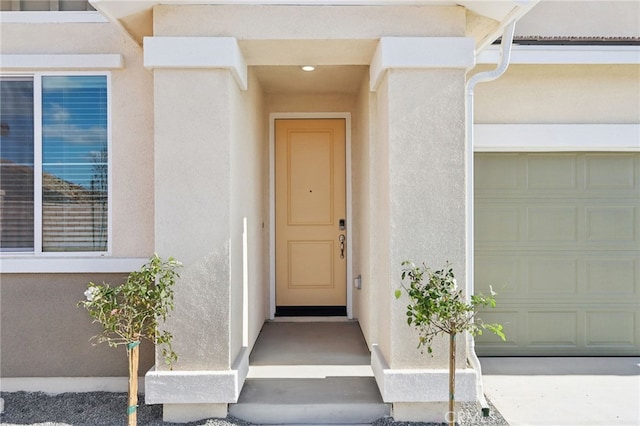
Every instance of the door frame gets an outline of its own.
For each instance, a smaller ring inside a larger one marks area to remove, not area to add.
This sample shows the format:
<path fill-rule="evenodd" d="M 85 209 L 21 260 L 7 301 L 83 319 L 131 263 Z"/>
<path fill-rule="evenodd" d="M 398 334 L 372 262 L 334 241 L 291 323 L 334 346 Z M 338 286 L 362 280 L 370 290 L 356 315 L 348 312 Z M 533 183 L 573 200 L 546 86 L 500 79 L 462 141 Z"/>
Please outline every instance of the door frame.
<path fill-rule="evenodd" d="M 276 304 L 275 241 L 276 234 L 275 229 L 275 119 L 345 119 L 346 179 L 346 208 L 347 246 L 346 284 L 347 300 L 347 318 L 353 319 L 352 304 L 352 284 L 351 286 L 353 252 L 352 247 L 352 195 L 351 172 L 351 113 L 345 112 L 310 112 L 292 113 L 269 113 L 269 120 L 269 237 L 269 312 L 269 319 L 275 319 Z"/>

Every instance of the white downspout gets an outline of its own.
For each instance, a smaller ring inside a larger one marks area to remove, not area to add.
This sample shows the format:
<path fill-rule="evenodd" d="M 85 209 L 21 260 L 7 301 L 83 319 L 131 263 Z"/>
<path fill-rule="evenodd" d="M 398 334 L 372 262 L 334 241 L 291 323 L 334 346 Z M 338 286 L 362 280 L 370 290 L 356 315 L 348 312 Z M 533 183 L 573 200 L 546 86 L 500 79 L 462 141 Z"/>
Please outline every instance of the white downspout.
<path fill-rule="evenodd" d="M 501 60 L 497 67 L 491 71 L 481 72 L 474 75 L 467 81 L 466 126 L 466 219 L 466 242 L 466 294 L 468 299 L 474 292 L 474 145 L 473 141 L 474 131 L 474 89 L 477 83 L 494 80 L 501 76 L 506 70 L 509 64 L 515 27 L 515 20 L 504 29 L 501 42 Z M 483 415 L 489 416 L 489 406 L 484 396 L 481 367 L 480 362 L 475 351 L 475 342 L 473 337 L 470 333 L 466 333 L 467 345 L 467 359 L 475 371 L 476 377 L 476 390 L 478 401 L 482 408 Z"/>

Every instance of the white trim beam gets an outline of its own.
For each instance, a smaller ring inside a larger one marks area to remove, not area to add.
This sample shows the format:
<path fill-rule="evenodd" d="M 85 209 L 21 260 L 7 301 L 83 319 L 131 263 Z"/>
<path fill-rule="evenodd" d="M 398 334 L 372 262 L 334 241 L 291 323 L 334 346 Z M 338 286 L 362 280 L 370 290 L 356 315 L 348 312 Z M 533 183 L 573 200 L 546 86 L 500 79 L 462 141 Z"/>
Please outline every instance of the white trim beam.
<path fill-rule="evenodd" d="M 510 64 L 521 65 L 596 65 L 600 64 L 609 65 L 640 65 L 640 46 L 572 46 L 568 45 L 558 46 L 541 46 L 519 45 L 515 44 L 512 49 Z M 500 46 L 490 46 L 478 54 L 476 60 L 477 64 L 497 64 L 500 59 Z"/>
<path fill-rule="evenodd" d="M 248 86 L 247 71 L 247 65 L 236 39 L 232 37 L 144 37 L 144 66 L 149 69 L 160 69 L 217 68 L 226 69 L 230 71 L 241 90 L 247 90 Z"/>
<path fill-rule="evenodd" d="M 474 152 L 519 152 L 580 151 L 640 152 L 640 124 L 474 124 Z"/>
<path fill-rule="evenodd" d="M 387 70 L 392 68 L 409 69 L 419 69 L 460 68 L 468 70 L 474 66 L 474 39 L 465 37 L 381 37 L 373 57 L 370 68 L 370 91 L 376 91 Z"/>
<path fill-rule="evenodd" d="M 9 11 L 0 12 L 0 21 L 3 25 L 13 23 L 89 23 L 107 23 L 110 21 L 99 12 L 95 11 L 70 11 L 66 12 L 54 11 L 31 12 Z"/>
<path fill-rule="evenodd" d="M 12 71 L 27 70 L 31 71 L 44 70 L 97 70 L 120 69 L 124 68 L 124 62 L 121 54 L 2 54 L 0 57 L 0 65 L 3 71 Z"/>
<path fill-rule="evenodd" d="M 2 274 L 19 273 L 128 273 L 138 269 L 149 260 L 146 258 L 116 258 L 102 257 L 84 258 L 64 257 L 48 258 L 44 256 L 22 256 L 18 257 L 0 257 L 0 271 Z"/>

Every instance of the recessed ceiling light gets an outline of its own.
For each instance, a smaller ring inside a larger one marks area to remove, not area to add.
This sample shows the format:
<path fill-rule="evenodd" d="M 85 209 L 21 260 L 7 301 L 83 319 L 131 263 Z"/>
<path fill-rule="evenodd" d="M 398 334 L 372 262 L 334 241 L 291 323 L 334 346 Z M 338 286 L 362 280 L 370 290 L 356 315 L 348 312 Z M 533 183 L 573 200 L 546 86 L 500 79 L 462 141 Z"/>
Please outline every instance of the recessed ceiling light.
<path fill-rule="evenodd" d="M 310 65 L 304 65 L 306 66 L 302 66 L 301 68 L 303 71 L 310 72 L 315 70 L 315 67 Z"/>

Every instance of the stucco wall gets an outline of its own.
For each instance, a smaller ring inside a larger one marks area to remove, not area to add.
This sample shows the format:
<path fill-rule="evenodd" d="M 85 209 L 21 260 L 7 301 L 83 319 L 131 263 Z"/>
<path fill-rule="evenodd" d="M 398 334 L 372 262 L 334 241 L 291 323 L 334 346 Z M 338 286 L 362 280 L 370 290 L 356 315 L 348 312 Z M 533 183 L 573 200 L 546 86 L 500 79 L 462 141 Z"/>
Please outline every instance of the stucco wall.
<path fill-rule="evenodd" d="M 389 95 L 388 80 L 384 79 L 375 94 L 375 118 L 373 124 L 375 128 L 375 139 L 371 139 L 372 161 L 371 169 L 376 171 L 371 177 L 372 181 L 371 186 L 376 189 L 372 192 L 372 229 L 376 230 L 375 239 L 371 246 L 371 255 L 373 259 L 389 259 L 391 234 L 389 176 L 390 178 L 389 151 Z M 372 310 L 376 313 L 373 328 L 377 329 L 377 341 L 386 357 L 390 360 L 391 354 L 392 317 L 389 307 L 389 297 L 373 297 L 372 302 Z M 390 263 L 376 260 L 373 264 L 371 271 L 372 287 L 376 296 L 385 293 L 389 295 L 391 291 L 391 278 Z"/>
<path fill-rule="evenodd" d="M 465 280 L 465 164 L 464 153 L 464 70 L 408 70 L 394 69 L 389 71 L 378 91 L 378 147 L 381 151 L 376 155 L 381 175 L 380 193 L 388 192 L 388 204 L 382 196 L 379 200 L 379 219 L 388 225 L 381 224 L 378 229 L 390 228 L 391 234 L 380 241 L 380 251 L 387 245 L 388 257 L 380 256 L 374 258 L 389 259 L 389 264 L 379 268 L 380 275 L 376 275 L 378 289 L 384 293 L 377 297 L 379 317 L 380 347 L 391 368 L 411 368 L 422 367 L 447 368 L 447 356 L 419 356 L 416 350 L 417 334 L 406 323 L 405 315 L 407 299 L 395 300 L 391 294 L 399 285 L 402 261 L 426 262 L 429 267 L 439 268 L 449 261 L 459 283 Z M 434 353 L 445 354 L 449 351 L 441 340 L 434 344 Z M 464 343 L 459 341 L 459 366 L 464 367 Z"/>
<path fill-rule="evenodd" d="M 475 123 L 535 123 L 539 124 L 560 123 L 580 124 L 613 123 L 620 124 L 640 122 L 640 65 L 583 65 L 579 66 L 545 65 L 532 66 L 518 65 L 511 65 L 505 74 L 495 81 L 479 84 L 475 91 Z"/>
<path fill-rule="evenodd" d="M 317 95 L 295 94 L 266 94 L 266 113 L 289 112 L 348 112 L 354 114 L 356 105 L 354 96 L 347 94 L 327 94 Z"/>
<path fill-rule="evenodd" d="M 101 327 L 94 323 L 85 309 L 76 305 L 83 298 L 88 282 L 122 284 L 127 274 L 3 274 L 1 281 L 0 316 L 0 338 L 2 351 L 0 359 L 0 377 L 123 377 L 128 375 L 128 365 L 126 351 L 123 346 L 117 349 L 109 348 L 106 343 L 95 346 L 89 340 L 101 331 Z M 153 346 L 144 342 L 141 348 L 140 370 L 142 374 L 154 364 Z"/>
<path fill-rule="evenodd" d="M 362 289 L 353 288 L 353 314 L 358 320 L 364 336 L 369 346 L 376 342 L 376 330 L 372 323 L 375 316 L 375 311 L 372 307 L 371 302 L 375 289 L 371 268 L 371 244 L 375 242 L 375 231 L 372 227 L 371 221 L 372 211 L 372 192 L 376 191 L 372 184 L 371 176 L 376 173 L 371 168 L 371 141 L 375 136 L 372 130 L 373 118 L 371 109 L 373 108 L 372 94 L 369 90 L 369 78 L 363 78 L 357 96 L 357 105 L 355 117 L 352 124 L 357 130 L 357 138 L 352 145 L 352 188 L 353 196 L 352 207 L 353 215 L 352 219 L 353 245 L 353 277 L 361 275 Z M 353 285 L 352 281 L 347 285 Z"/>
<path fill-rule="evenodd" d="M 231 359 L 233 360 L 242 346 L 243 324 L 243 218 L 247 218 L 247 228 L 248 306 L 247 343 L 252 347 L 268 314 L 269 289 L 268 256 L 268 214 L 269 200 L 268 196 L 269 172 L 268 128 L 264 110 L 263 91 L 254 73 L 250 70 L 248 91 L 233 90 L 233 101 L 231 159 L 231 282 L 232 293 L 231 324 Z"/>
<path fill-rule="evenodd" d="M 106 23 L 42 24 L 3 23 L 0 27 L 3 54 L 27 54 L 40 55 L 63 54 L 119 54 L 123 55 L 124 69 L 111 70 L 111 114 L 112 148 L 111 152 L 112 176 L 112 254 L 116 257 L 148 257 L 154 251 L 153 218 L 153 124 L 152 76 L 142 65 L 142 50 L 114 26 Z M 124 274 L 113 275 L 95 274 L 2 274 L 0 278 L 2 295 L 1 326 L 1 373 L 2 377 L 107 376 L 126 376 L 128 372 L 125 352 L 101 346 L 93 348 L 87 340 L 99 331 L 99 327 L 90 325 L 91 320 L 85 311 L 76 307 L 89 281 L 118 283 Z M 146 344 L 142 350 L 141 373 L 153 365 L 153 349 Z M 15 73 L 29 74 L 32 70 L 25 69 Z M 63 72 L 84 71 L 72 69 Z"/>
<path fill-rule="evenodd" d="M 155 165 L 155 199 L 156 249 L 162 253 L 169 253 L 184 263 L 180 281 L 175 290 L 176 309 L 168 324 L 174 335 L 175 350 L 180 357 L 175 367 L 179 370 L 228 369 L 230 364 L 230 263 L 230 208 L 231 191 L 230 182 L 231 118 L 230 99 L 237 86 L 227 70 L 176 69 L 156 69 L 154 73 L 155 85 L 154 95 L 156 116 Z M 159 361 L 157 367 L 163 368 Z"/>
<path fill-rule="evenodd" d="M 640 37 L 640 2 L 634 1 L 604 1 L 600 0 L 578 1 L 542 0 L 524 17 L 518 23 L 516 27 L 516 35 L 552 37 L 565 36 L 596 37 Z"/>
<path fill-rule="evenodd" d="M 293 6 L 281 5 L 259 6 L 254 5 L 180 6 L 163 5 L 154 7 L 154 34 L 166 36 L 233 36 L 239 39 L 264 39 L 268 40 L 307 39 L 376 39 L 383 35 L 426 36 L 462 36 L 465 32 L 465 8 L 455 6 L 433 7 L 429 6 L 391 7 L 336 6 L 332 7 L 314 6 Z"/>
<path fill-rule="evenodd" d="M 34 24 L 3 23 L 0 27 L 3 54 L 122 54 L 125 68 L 111 71 L 111 116 L 112 144 L 111 157 L 113 186 L 112 193 L 113 256 L 149 257 L 153 252 L 153 99 L 149 95 L 152 91 L 152 75 L 142 65 L 142 49 L 114 26 L 108 23 Z"/>

